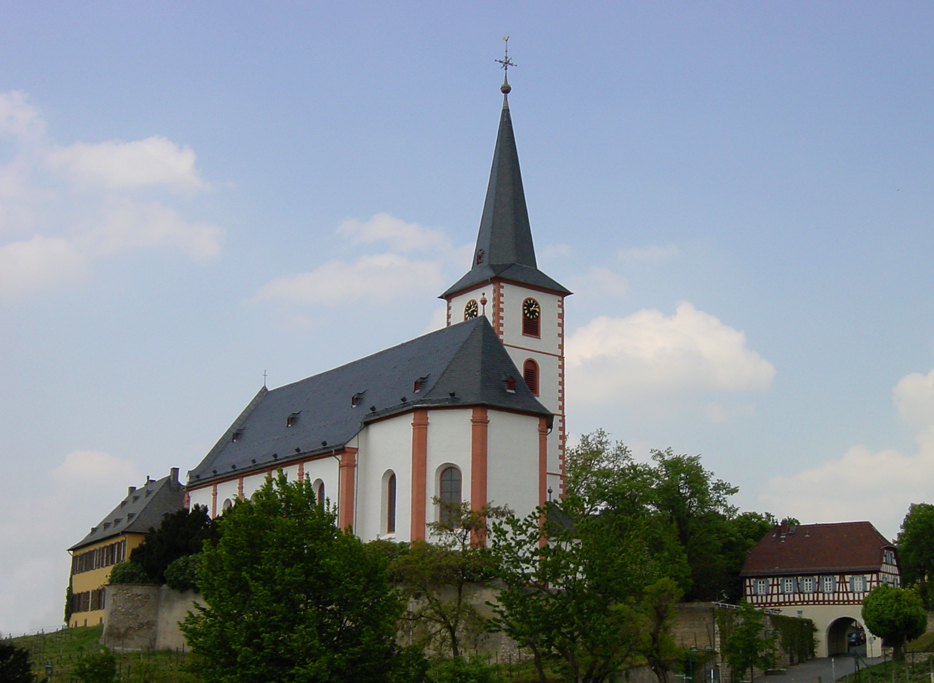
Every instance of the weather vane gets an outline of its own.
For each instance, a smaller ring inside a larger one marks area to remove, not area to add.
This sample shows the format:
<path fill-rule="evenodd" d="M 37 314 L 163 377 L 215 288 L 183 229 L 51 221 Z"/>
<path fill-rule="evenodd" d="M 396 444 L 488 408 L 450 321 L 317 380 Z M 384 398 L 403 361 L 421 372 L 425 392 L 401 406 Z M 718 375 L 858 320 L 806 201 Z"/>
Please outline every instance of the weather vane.
<path fill-rule="evenodd" d="M 504 71 L 504 82 L 500 89 L 504 94 L 508 94 L 511 90 L 511 87 L 508 83 L 508 68 L 511 66 L 516 66 L 516 64 L 511 61 L 508 55 L 508 44 L 509 36 L 504 36 L 503 39 L 505 43 L 505 51 L 504 58 L 494 60 L 501 65 Z"/>

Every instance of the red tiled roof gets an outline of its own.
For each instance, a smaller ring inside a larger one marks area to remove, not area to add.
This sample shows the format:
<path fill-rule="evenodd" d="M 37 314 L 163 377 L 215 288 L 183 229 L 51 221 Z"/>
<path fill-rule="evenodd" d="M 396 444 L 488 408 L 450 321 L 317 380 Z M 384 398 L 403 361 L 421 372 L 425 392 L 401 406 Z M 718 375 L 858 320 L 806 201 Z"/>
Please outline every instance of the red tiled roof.
<path fill-rule="evenodd" d="M 878 571 L 883 563 L 883 548 L 894 548 L 893 544 L 880 534 L 871 522 L 853 522 L 773 527 L 760 542 L 749 551 L 741 576 L 785 575 L 812 572 L 816 573 Z"/>

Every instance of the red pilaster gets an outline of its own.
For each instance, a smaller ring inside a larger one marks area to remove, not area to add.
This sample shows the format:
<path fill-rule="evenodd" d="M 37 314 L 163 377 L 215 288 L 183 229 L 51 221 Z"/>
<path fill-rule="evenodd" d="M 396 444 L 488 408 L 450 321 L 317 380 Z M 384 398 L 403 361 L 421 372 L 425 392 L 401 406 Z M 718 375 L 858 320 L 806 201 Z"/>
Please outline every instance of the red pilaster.
<path fill-rule="evenodd" d="M 345 448 L 341 453 L 339 469 L 339 487 L 338 521 L 341 529 L 352 528 L 354 521 L 356 480 L 356 463 L 357 448 Z"/>
<path fill-rule="evenodd" d="M 414 410 L 412 425 L 412 463 L 410 540 L 424 540 L 427 514 L 427 452 L 428 430 L 428 411 L 424 409 Z"/>

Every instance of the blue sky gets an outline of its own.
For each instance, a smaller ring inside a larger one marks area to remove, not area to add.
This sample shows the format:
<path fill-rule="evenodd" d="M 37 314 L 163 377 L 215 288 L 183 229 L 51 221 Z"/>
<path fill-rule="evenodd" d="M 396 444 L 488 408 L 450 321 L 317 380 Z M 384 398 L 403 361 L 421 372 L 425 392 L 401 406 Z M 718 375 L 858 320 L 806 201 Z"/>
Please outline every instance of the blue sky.
<path fill-rule="evenodd" d="M 419 335 L 440 325 L 440 294 L 467 269 L 482 207 L 500 106 L 502 36 L 510 34 L 511 105 L 540 267 L 576 293 L 568 301 L 568 418 L 573 434 L 603 427 L 645 459 L 652 447 L 700 455 L 709 470 L 740 487 L 739 506 L 814 523 L 866 519 L 893 537 L 910 502 L 929 501 L 934 481 L 934 193 L 932 5 L 912 2 L 505 3 L 12 3 L 5 3 L 0 28 L 0 420 L 5 437 L 0 461 L 0 633 L 52 627 L 60 623 L 70 546 L 117 503 L 129 485 L 195 466 L 261 385 L 279 386 Z"/>

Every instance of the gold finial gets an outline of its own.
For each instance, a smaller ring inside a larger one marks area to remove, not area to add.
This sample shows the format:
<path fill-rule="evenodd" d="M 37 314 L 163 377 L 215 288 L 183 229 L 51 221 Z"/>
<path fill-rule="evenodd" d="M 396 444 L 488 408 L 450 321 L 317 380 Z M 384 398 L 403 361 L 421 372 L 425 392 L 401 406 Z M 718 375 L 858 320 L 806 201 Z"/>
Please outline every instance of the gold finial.
<path fill-rule="evenodd" d="M 496 62 L 500 63 L 504 71 L 504 82 L 501 88 L 501 93 L 507 94 L 511 91 L 511 87 L 508 82 L 508 68 L 511 66 L 516 66 L 516 64 L 512 62 L 508 56 L 508 44 L 509 36 L 504 36 L 503 39 L 505 43 L 505 53 L 504 58 L 495 60 Z"/>

